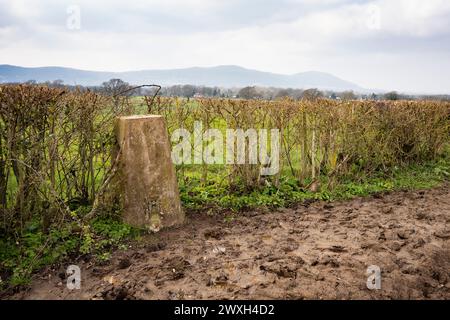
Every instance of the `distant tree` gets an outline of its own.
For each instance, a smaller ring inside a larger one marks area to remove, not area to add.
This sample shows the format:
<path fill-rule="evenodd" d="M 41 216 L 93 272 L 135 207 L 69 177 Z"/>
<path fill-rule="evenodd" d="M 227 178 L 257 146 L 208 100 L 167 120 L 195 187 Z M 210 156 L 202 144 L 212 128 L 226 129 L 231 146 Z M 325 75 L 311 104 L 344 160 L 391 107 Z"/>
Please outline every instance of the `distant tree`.
<path fill-rule="evenodd" d="M 134 93 L 129 89 L 133 88 L 126 82 L 120 79 L 112 79 L 108 81 L 103 83 L 101 91 L 105 94 L 113 97 L 113 103 L 114 103 L 113 107 L 114 112 L 119 112 L 120 96 L 130 96 Z"/>
<path fill-rule="evenodd" d="M 391 91 L 393 92 L 389 92 L 384 95 L 384 99 L 387 100 L 398 100 L 400 99 L 400 95 L 395 91 Z"/>
<path fill-rule="evenodd" d="M 247 99 L 252 99 L 261 98 L 262 96 L 260 92 L 255 88 L 257 87 L 243 87 L 238 93 L 238 98 Z"/>
<path fill-rule="evenodd" d="M 196 92 L 196 87 L 192 85 L 184 85 L 181 89 L 182 93 L 181 95 L 185 97 L 190 98 L 194 96 Z"/>
<path fill-rule="evenodd" d="M 357 98 L 353 91 L 344 91 L 341 95 L 341 99 L 344 100 L 355 100 Z"/>
<path fill-rule="evenodd" d="M 58 87 L 56 88 L 64 87 L 64 81 L 60 79 L 56 79 L 58 80 L 54 80 L 51 84 L 50 86 L 53 87 Z"/>
<path fill-rule="evenodd" d="M 276 95 L 275 94 L 275 98 L 279 98 L 292 97 L 292 89 L 280 89 Z"/>
<path fill-rule="evenodd" d="M 319 98 L 323 97 L 323 93 L 317 89 L 315 88 L 310 88 L 312 89 L 308 89 L 304 91 L 303 90 L 302 98 L 308 100 L 315 100 Z"/>
<path fill-rule="evenodd" d="M 102 90 L 105 94 L 113 96 L 123 95 L 128 96 L 132 96 L 132 91 L 124 92 L 131 89 L 131 86 L 126 82 L 120 79 L 111 79 L 108 81 L 103 83 L 102 86 Z"/>
<path fill-rule="evenodd" d="M 292 93 L 292 97 L 295 99 L 301 99 L 303 94 L 303 90 L 301 89 L 294 89 Z"/>
<path fill-rule="evenodd" d="M 232 90 L 231 89 L 227 89 L 222 93 L 223 97 L 228 98 L 232 98 L 236 96 L 238 94 L 236 93 Z"/>

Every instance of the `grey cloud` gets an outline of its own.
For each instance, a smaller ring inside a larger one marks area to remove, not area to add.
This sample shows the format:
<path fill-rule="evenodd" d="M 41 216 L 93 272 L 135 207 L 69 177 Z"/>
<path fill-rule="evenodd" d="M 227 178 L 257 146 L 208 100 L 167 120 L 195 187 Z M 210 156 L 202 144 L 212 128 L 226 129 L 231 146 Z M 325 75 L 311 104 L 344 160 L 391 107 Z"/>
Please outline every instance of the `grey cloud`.
<path fill-rule="evenodd" d="M 383 78 L 387 75 L 391 82 L 386 82 L 387 87 L 398 84 L 399 88 L 431 88 L 433 83 L 423 81 L 421 75 L 428 80 L 432 70 L 440 70 L 442 74 L 449 74 L 450 65 L 442 61 L 450 56 L 450 14 L 448 6 L 443 10 L 434 13 L 422 21 L 425 32 L 421 34 L 416 32 L 423 26 L 404 17 L 400 24 L 395 22 L 397 12 L 390 10 L 387 23 L 378 30 L 352 29 L 353 24 L 346 24 L 346 19 L 363 6 L 370 3 L 385 4 L 386 0 L 303 0 L 228 1 L 200 0 L 133 1 L 45 0 L 0 0 L 0 55 L 5 63 L 24 65 L 53 65 L 57 63 L 75 67 L 96 68 L 99 57 L 103 57 L 101 68 L 108 70 L 144 68 L 170 68 L 184 66 L 224 64 L 235 64 L 267 71 L 293 73 L 309 70 L 332 72 L 351 81 L 361 81 L 362 85 L 383 88 Z M 73 32 L 66 29 L 67 6 L 79 3 L 81 10 L 81 31 Z M 365 68 L 368 63 L 373 64 L 371 72 L 365 75 L 354 68 Z M 450 80 L 441 75 L 439 87 L 450 87 Z M 408 79 L 403 73 L 414 68 L 415 80 Z M 33 60 L 28 58 L 27 51 L 34 52 Z M 376 61 L 369 60 L 377 55 L 383 57 Z M 392 65 L 398 65 L 396 74 L 392 69 Z M 326 12 L 325 18 L 316 16 Z M 83 59 L 78 59 L 78 53 L 82 53 Z M 355 16 L 355 20 L 361 20 L 361 16 Z"/>
<path fill-rule="evenodd" d="M 149 32 L 175 32 L 180 33 L 209 31 L 214 32 L 232 30 L 258 25 L 266 25 L 272 23 L 293 21 L 310 13 L 325 9 L 330 9 L 352 3 L 362 3 L 367 1 L 347 0 L 339 2 L 326 2 L 322 5 L 309 1 L 304 2 L 288 0 L 270 0 L 262 1 L 252 0 L 244 1 L 231 0 L 221 2 L 221 5 L 203 8 L 201 4 L 197 4 L 190 6 L 184 6 L 179 10 L 175 5 L 172 10 L 166 10 L 151 2 L 143 6 L 134 6 L 132 1 L 112 2 L 79 1 L 82 14 L 83 27 L 93 32 L 99 31 L 104 32 L 129 32 L 141 30 Z M 64 26 L 67 17 L 66 8 L 75 2 L 66 0 L 60 1 L 42 0 L 37 3 L 29 0 L 39 11 L 39 15 L 27 23 L 34 25 L 44 25 L 58 27 Z M 2 0 L 0 3 L 2 23 L 6 25 L 16 25 L 23 26 L 23 19 L 8 14 L 8 1 Z"/>

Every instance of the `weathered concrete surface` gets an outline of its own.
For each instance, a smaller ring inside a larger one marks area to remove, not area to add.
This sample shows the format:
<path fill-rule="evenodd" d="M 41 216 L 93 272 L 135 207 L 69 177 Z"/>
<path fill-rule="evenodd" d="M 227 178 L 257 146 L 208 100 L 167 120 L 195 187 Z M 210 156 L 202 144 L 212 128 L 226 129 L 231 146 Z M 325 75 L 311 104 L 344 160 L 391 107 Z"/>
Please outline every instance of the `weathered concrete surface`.
<path fill-rule="evenodd" d="M 116 132 L 119 145 L 121 149 L 119 173 L 119 181 L 123 202 L 123 218 L 125 222 L 133 226 L 146 228 L 152 231 L 158 231 L 162 228 L 182 224 L 185 218 L 181 205 L 175 169 L 171 159 L 171 149 L 165 122 L 163 116 L 149 115 L 147 116 L 130 116 L 117 118 Z"/>

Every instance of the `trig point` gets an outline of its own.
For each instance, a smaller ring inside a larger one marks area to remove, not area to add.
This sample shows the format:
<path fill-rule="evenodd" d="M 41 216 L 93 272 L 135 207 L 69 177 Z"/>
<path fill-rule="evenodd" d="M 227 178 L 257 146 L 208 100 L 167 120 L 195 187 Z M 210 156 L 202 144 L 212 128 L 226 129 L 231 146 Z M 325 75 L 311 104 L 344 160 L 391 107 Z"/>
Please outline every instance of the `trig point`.
<path fill-rule="evenodd" d="M 120 157 L 119 178 L 123 201 L 123 216 L 124 222 L 136 227 L 146 228 L 155 232 L 164 227 L 169 227 L 183 223 L 184 215 L 181 205 L 175 169 L 171 159 L 171 149 L 164 118 L 158 115 L 148 115 L 146 116 L 127 116 L 118 118 L 116 132 L 121 153 Z"/>

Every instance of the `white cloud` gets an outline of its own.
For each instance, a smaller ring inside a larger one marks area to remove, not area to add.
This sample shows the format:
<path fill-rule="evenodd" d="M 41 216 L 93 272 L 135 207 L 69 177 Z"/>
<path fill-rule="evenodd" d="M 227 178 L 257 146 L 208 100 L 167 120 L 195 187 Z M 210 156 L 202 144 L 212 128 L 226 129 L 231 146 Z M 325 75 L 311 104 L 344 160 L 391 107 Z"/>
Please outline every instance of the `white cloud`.
<path fill-rule="evenodd" d="M 415 0 L 403 0 L 391 1 L 384 0 L 375 2 L 380 7 L 382 15 L 382 23 L 383 27 L 386 31 L 401 35 L 422 36 L 427 36 L 449 32 L 450 20 L 449 21 L 450 9 L 450 2 L 445 0 L 429 0 L 425 1 Z"/>
<path fill-rule="evenodd" d="M 327 71 L 367 87 L 406 90 L 421 90 L 444 89 L 450 87 L 450 80 L 438 75 L 436 83 L 431 80 L 432 72 L 449 73 L 450 44 L 445 44 L 450 37 L 450 2 L 442 0 L 378 0 L 374 1 L 328 0 L 244 1 L 233 0 L 227 1 L 186 0 L 146 1 L 94 1 L 82 0 L 76 1 L 81 7 L 81 31 L 75 31 L 66 29 L 67 8 L 73 1 L 54 1 L 0 0 L 0 63 L 24 65 L 59 65 L 98 70 L 127 70 L 149 68 L 167 68 L 232 64 L 274 72 L 293 73 L 309 70 Z M 373 28 L 373 8 L 379 8 L 380 18 L 379 28 Z"/>

